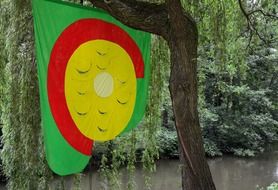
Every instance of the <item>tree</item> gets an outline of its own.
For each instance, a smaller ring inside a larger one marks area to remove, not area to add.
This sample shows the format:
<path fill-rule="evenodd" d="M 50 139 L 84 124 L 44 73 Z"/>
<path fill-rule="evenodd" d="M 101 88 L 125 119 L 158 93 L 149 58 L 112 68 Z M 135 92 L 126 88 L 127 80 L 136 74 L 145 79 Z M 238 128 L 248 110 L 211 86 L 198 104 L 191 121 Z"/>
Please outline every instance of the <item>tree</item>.
<path fill-rule="evenodd" d="M 107 11 L 113 16 L 128 26 L 155 34 L 162 36 L 167 42 L 171 52 L 171 61 L 170 90 L 175 118 L 175 123 L 181 149 L 181 156 L 184 166 L 182 172 L 182 185 L 183 189 L 206 190 L 214 190 L 215 186 L 206 160 L 198 114 L 197 105 L 197 51 L 198 35 L 196 23 L 190 15 L 184 11 L 180 0 L 167 0 L 162 4 L 158 4 L 128 0 L 90 0 L 94 6 L 101 8 Z"/>

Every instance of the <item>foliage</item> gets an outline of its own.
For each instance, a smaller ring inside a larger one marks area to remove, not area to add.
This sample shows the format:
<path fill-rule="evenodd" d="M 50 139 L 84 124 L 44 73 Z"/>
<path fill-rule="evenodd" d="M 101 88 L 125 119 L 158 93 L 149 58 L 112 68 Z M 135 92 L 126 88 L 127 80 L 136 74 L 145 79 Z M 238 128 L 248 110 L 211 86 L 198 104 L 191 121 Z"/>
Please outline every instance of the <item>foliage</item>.
<path fill-rule="evenodd" d="M 278 183 L 274 183 L 276 182 L 273 183 L 269 186 L 265 189 L 267 190 L 278 190 Z M 257 187 L 258 190 L 264 190 L 264 188 Z"/>
<path fill-rule="evenodd" d="M 222 152 L 221 151 L 217 146 L 217 144 L 213 141 L 207 138 L 204 138 L 204 146 L 206 154 L 211 157 L 220 156 L 222 156 Z"/>
<path fill-rule="evenodd" d="M 204 145 L 207 155 L 212 156 L 220 156 L 224 153 L 233 153 L 238 156 L 254 156 L 256 152 L 261 152 L 266 143 L 278 140 L 277 103 L 277 64 L 278 54 L 277 50 L 278 44 L 278 19 L 272 19 L 264 15 L 256 13 L 256 24 L 257 35 L 248 31 L 246 18 L 244 17 L 237 1 L 222 0 L 213 2 L 205 0 L 192 1 L 190 0 L 183 0 L 185 9 L 191 13 L 195 18 L 198 24 L 199 34 L 199 43 L 198 70 L 199 110 L 200 120 L 203 132 L 204 141 Z M 174 120 L 170 102 L 169 94 L 163 92 L 163 107 L 164 109 L 161 115 L 163 122 L 163 127 L 173 128 L 174 124 Z M 265 13 L 277 15 L 278 8 L 274 2 L 262 1 L 260 3 L 245 5 L 246 11 L 261 10 Z"/>
<path fill-rule="evenodd" d="M 26 0 L 24 1 L 1 1 L 1 24 L 1 33 L 4 44 L 4 52 L 6 56 L 1 58 L 1 74 L 2 79 L 1 88 L 3 93 L 1 97 L 1 112 L 2 112 L 1 119 L 3 123 L 2 132 L 2 142 L 3 146 L 1 156 L 3 171 L 8 179 L 8 189 L 36 189 L 38 186 L 41 189 L 46 189 L 49 176 L 48 170 L 45 163 L 44 152 L 40 129 L 39 101 L 36 68 L 34 58 L 34 50 L 32 28 L 33 27 L 30 2 L 32 1 Z"/>
<path fill-rule="evenodd" d="M 193 1 L 184 1 L 187 9 L 192 13 L 198 22 L 199 34 L 199 55 L 198 59 L 199 67 L 198 75 L 199 79 L 199 110 L 206 151 L 209 156 L 221 155 L 221 152 L 226 153 L 234 153 L 235 155 L 252 156 L 257 152 L 262 151 L 265 143 L 277 140 L 278 136 L 277 107 L 277 96 L 275 92 L 277 88 L 277 62 L 278 55 L 277 51 L 278 21 L 261 14 L 256 14 L 256 24 L 255 28 L 260 35 L 252 34 L 252 38 L 248 38 L 250 34 L 247 27 L 246 19 L 240 9 L 237 1 L 224 0 L 213 2 L 202 0 L 191 2 Z M 273 4 L 275 2 L 264 1 L 260 1 L 261 3 L 246 5 L 247 11 L 260 10 L 266 13 L 277 14 L 278 7 Z"/>
<path fill-rule="evenodd" d="M 278 183 L 272 183 L 268 188 L 267 186 L 267 190 L 278 190 Z"/>
<path fill-rule="evenodd" d="M 156 139 L 158 144 L 160 157 L 173 158 L 177 158 L 179 154 L 178 147 L 177 134 L 175 130 L 167 129 L 168 128 L 161 130 L 160 129 L 157 133 Z"/>

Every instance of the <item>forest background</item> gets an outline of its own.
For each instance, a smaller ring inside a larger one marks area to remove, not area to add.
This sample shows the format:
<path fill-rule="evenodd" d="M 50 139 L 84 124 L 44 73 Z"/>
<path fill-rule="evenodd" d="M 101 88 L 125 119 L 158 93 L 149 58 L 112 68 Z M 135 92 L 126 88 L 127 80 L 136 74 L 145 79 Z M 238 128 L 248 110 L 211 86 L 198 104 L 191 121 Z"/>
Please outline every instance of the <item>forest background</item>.
<path fill-rule="evenodd" d="M 253 14 L 245 15 L 240 6 L 239 1 L 223 0 L 216 1 L 210 0 L 182 0 L 183 4 L 186 10 L 192 14 L 197 22 L 199 31 L 198 74 L 199 113 L 206 153 L 208 157 L 221 156 L 225 154 L 233 154 L 237 156 L 254 156 L 263 151 L 266 144 L 272 143 L 278 140 L 278 129 L 277 94 L 278 84 L 277 77 L 278 49 L 278 0 L 243 0 L 241 4 L 247 12 Z M 34 50 L 34 41 L 33 24 L 30 0 L 0 0 L 0 110 L 2 133 L 2 147 L 1 156 L 3 172 L 8 179 L 8 189 L 17 189 L 22 186 L 26 189 L 46 188 L 53 177 L 46 164 L 44 154 L 40 122 L 40 113 L 37 74 Z M 169 52 L 167 45 L 163 39 L 153 35 L 152 42 L 152 76 L 150 88 L 149 103 L 144 119 L 138 128 L 131 133 L 112 141 L 102 144 L 96 144 L 91 162 L 88 168 L 98 165 L 100 170 L 109 181 L 111 186 L 117 186 L 118 169 L 125 164 L 130 174 L 134 172 L 136 163 L 141 160 L 147 173 L 155 171 L 154 161 L 159 158 L 177 158 L 179 154 L 177 137 L 169 92 L 168 88 L 170 67 Z M 128 187 L 132 189 L 135 181 L 131 178 Z M 76 175 L 77 184 L 81 175 Z M 90 6 L 89 2 L 84 1 L 85 5 Z M 149 179 L 146 174 L 146 185 Z"/>

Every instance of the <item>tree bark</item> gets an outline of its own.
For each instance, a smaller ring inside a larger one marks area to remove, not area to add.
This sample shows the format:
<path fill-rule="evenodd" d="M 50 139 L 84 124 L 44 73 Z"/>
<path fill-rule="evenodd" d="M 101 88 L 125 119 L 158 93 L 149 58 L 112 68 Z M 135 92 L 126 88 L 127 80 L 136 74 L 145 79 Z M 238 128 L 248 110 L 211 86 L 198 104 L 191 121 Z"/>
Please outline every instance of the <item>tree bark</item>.
<path fill-rule="evenodd" d="M 196 24 L 190 16 L 183 14 L 183 10 L 181 5 L 180 0 L 166 0 L 170 22 L 171 23 L 168 41 L 171 53 L 171 63 L 172 63 L 170 79 L 170 90 L 177 132 L 182 150 L 181 159 L 184 163 L 182 173 L 183 181 L 182 185 L 183 189 L 206 190 L 213 190 L 215 187 L 210 172 L 205 156 L 205 152 L 203 147 L 203 143 L 197 108 L 197 55 L 198 33 Z"/>
<path fill-rule="evenodd" d="M 144 2 L 140 2 L 133 0 L 90 0 L 94 5 L 107 11 L 113 16 L 128 26 L 162 36 L 168 43 L 171 53 L 171 65 L 170 90 L 175 120 L 176 128 L 181 148 L 181 160 L 183 164 L 182 177 L 182 184 L 183 190 L 216 190 L 215 186 L 206 160 L 198 114 L 197 105 L 197 52 L 198 34 L 195 21 L 186 13 L 182 7 L 180 0 L 168 0 L 163 4 L 155 4 Z"/>

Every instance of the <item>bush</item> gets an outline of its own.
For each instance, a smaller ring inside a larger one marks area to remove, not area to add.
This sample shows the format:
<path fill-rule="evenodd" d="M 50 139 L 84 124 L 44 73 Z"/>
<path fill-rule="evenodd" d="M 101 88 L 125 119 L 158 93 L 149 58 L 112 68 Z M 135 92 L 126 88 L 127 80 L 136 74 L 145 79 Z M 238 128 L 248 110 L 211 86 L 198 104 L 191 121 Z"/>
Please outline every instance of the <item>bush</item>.
<path fill-rule="evenodd" d="M 165 157 L 171 158 L 178 157 L 179 153 L 178 148 L 178 142 L 177 135 L 176 131 L 167 129 L 168 128 L 160 128 L 162 129 L 158 131 L 157 137 L 156 137 L 158 142 L 157 143 L 159 147 L 160 156 Z"/>
<path fill-rule="evenodd" d="M 268 188 L 267 186 L 267 190 L 278 190 L 278 183 L 272 183 Z"/>
<path fill-rule="evenodd" d="M 257 187 L 257 190 L 278 190 L 278 183 L 275 182 L 273 183 L 265 189 L 263 188 Z"/>
<path fill-rule="evenodd" d="M 210 157 L 221 156 L 222 156 L 222 154 L 220 150 L 217 146 L 215 142 L 214 142 L 209 139 L 205 138 L 204 141 L 204 146 L 206 154 Z"/>

